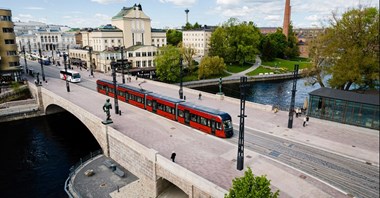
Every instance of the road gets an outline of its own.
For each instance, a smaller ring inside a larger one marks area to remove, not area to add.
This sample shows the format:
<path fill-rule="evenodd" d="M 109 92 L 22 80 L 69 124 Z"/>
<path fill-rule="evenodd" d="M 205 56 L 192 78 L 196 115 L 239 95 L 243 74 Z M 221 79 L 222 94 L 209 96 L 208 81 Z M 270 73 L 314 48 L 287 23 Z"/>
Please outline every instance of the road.
<path fill-rule="evenodd" d="M 378 197 L 379 193 L 379 167 L 364 163 L 364 162 L 339 155 L 320 149 L 270 135 L 245 127 L 245 135 L 244 139 L 245 149 L 253 151 L 269 157 L 276 160 L 307 173 L 335 187 L 344 191 L 353 196 L 367 198 Z M 59 68 L 55 66 L 45 66 L 45 75 L 50 78 L 59 78 Z M 84 76 L 80 85 L 89 89 L 95 90 L 95 82 L 88 77 Z M 237 145 L 238 136 L 239 132 L 236 130 L 233 138 L 225 140 Z M 40 67 L 37 62 L 28 61 L 28 66 L 34 67 L 35 71 L 40 71 Z M 235 129 L 239 128 L 238 124 L 234 124 Z"/>

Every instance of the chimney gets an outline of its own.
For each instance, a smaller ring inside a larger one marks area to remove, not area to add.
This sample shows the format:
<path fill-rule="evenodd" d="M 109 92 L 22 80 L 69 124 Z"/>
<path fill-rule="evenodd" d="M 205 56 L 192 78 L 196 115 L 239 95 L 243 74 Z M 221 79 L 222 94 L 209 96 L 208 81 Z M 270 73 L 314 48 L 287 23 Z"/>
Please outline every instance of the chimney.
<path fill-rule="evenodd" d="M 288 39 L 289 28 L 290 22 L 291 8 L 290 4 L 290 0 L 286 0 L 285 7 L 284 15 L 283 28 L 283 33 L 286 37 Z"/>

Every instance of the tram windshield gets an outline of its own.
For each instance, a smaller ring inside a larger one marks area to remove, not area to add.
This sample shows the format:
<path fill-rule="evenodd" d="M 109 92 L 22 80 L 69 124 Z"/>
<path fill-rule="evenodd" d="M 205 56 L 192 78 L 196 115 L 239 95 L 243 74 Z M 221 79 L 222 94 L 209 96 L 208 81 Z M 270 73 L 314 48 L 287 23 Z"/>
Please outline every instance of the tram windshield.
<path fill-rule="evenodd" d="M 223 120 L 224 128 L 224 129 L 228 129 L 232 128 L 232 124 L 231 120 L 225 120 L 224 122 Z"/>

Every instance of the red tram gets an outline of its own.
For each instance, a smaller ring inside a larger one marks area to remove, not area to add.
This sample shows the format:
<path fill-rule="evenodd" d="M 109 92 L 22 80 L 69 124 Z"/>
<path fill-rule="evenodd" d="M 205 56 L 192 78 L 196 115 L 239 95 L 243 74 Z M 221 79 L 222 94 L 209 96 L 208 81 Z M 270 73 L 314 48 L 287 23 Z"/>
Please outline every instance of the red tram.
<path fill-rule="evenodd" d="M 145 90 L 123 84 L 117 84 L 117 96 L 119 100 L 133 105 L 151 112 L 194 128 L 213 135 L 224 138 L 228 138 L 233 136 L 233 130 L 231 116 L 227 113 L 214 109 L 194 104 L 186 101 L 165 96 Z M 97 91 L 110 97 L 114 97 L 114 89 L 113 82 L 108 80 L 97 80 Z"/>

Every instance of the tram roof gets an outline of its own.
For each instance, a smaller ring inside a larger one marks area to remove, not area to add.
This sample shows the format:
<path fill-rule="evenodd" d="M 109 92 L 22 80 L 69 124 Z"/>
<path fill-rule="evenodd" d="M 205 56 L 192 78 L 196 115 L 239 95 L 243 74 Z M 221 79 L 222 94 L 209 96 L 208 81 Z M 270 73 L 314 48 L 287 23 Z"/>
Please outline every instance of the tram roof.
<path fill-rule="evenodd" d="M 145 93 L 149 93 L 152 92 L 144 89 L 139 88 L 124 84 L 118 84 L 118 86 L 128 89 L 138 92 Z"/>
<path fill-rule="evenodd" d="M 189 102 L 185 102 L 180 104 L 184 106 L 190 107 L 197 110 L 209 113 L 220 115 L 228 114 L 228 113 L 215 109 L 210 108 L 208 107 L 197 105 L 193 103 Z"/>
<path fill-rule="evenodd" d="M 328 98 L 332 98 L 342 100 L 354 102 L 358 103 L 367 104 L 378 106 L 379 106 L 379 95 L 367 94 L 363 94 L 350 91 L 346 91 L 340 90 L 323 87 L 309 93 L 309 95 L 319 96 Z"/>
<path fill-rule="evenodd" d="M 170 97 L 155 93 L 151 92 L 153 93 L 149 93 L 149 95 L 153 96 L 157 98 L 158 98 L 172 102 L 177 103 L 184 102 L 184 100 L 174 98 Z"/>

